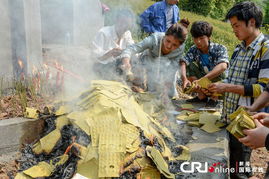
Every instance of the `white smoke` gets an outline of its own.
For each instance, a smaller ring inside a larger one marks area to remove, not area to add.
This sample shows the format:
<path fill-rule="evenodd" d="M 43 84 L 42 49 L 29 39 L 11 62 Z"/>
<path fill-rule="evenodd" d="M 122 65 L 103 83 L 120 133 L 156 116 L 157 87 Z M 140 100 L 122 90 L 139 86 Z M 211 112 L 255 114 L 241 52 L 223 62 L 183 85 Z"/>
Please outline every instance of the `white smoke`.
<path fill-rule="evenodd" d="M 42 33 L 43 48 L 46 53 L 44 60 L 55 65 L 55 61 L 62 66 L 64 72 L 61 72 L 60 75 L 64 75 L 64 85 L 65 93 L 73 93 L 88 85 L 89 81 L 95 78 L 91 68 L 94 61 L 91 57 L 91 52 L 90 45 L 93 38 L 101 27 L 104 25 L 104 18 L 102 11 L 100 0 L 41 0 L 41 11 Z"/>

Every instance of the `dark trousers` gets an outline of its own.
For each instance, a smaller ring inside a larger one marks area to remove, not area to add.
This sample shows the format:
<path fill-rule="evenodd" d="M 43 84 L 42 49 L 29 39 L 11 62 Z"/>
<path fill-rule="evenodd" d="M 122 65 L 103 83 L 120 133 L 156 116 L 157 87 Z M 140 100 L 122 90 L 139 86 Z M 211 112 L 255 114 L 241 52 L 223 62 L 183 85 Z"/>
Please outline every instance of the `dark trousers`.
<path fill-rule="evenodd" d="M 239 142 L 237 138 L 235 137 L 230 133 L 229 134 L 229 140 L 230 158 L 230 168 L 235 168 L 235 170 L 238 170 L 239 164 L 239 162 L 243 162 L 244 165 L 245 165 L 246 161 L 250 163 L 251 150 L 252 152 L 251 148 L 248 147 Z M 234 173 L 230 173 L 231 179 L 246 179 L 252 176 L 252 172 L 238 172 L 240 171 Z M 244 167 L 245 166 L 240 166 L 240 167 Z"/>
<path fill-rule="evenodd" d="M 269 162 L 267 162 L 267 167 L 265 175 L 265 177 L 263 178 L 268 179 L 269 177 Z"/>

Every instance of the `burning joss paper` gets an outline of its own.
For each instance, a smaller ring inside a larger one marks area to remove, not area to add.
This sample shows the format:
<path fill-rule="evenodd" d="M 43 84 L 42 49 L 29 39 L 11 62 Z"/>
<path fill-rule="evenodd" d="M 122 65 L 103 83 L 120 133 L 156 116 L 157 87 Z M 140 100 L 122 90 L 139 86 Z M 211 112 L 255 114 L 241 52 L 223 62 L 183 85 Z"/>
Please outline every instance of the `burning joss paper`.
<path fill-rule="evenodd" d="M 190 160 L 190 153 L 187 147 L 182 146 L 177 148 L 179 152 L 177 157 L 173 155 L 171 146 L 175 146 L 176 140 L 169 130 L 164 126 L 153 116 L 145 112 L 129 88 L 118 82 L 102 81 L 92 81 L 91 89 L 83 93 L 77 98 L 69 102 L 70 106 L 63 106 L 58 108 L 57 115 L 49 115 L 45 120 L 46 125 L 51 127 L 44 129 L 43 137 L 37 142 L 23 149 L 20 172 L 14 179 L 28 179 L 38 177 L 55 178 L 62 178 L 64 179 L 81 176 L 92 179 L 118 177 L 119 178 L 133 178 L 139 176 L 143 178 L 151 177 L 155 179 L 161 179 L 162 175 L 168 178 L 175 178 L 175 175 L 169 171 L 169 161 L 176 159 L 185 160 Z M 167 141 L 170 142 L 168 146 Z"/>

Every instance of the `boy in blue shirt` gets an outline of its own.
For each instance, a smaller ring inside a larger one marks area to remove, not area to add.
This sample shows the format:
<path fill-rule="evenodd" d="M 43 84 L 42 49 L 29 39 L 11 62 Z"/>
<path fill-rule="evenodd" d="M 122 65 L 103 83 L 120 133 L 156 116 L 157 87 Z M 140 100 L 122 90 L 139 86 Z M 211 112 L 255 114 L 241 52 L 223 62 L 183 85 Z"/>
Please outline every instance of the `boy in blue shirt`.
<path fill-rule="evenodd" d="M 186 68 L 187 72 L 181 72 L 182 78 L 188 79 L 183 81 L 183 89 L 191 82 L 195 82 L 195 81 L 205 77 L 214 82 L 224 79 L 225 75 L 225 71 L 228 67 L 228 63 L 229 65 L 227 50 L 225 46 L 210 41 L 211 35 L 214 28 L 208 22 L 202 21 L 197 21 L 193 23 L 190 31 L 195 45 L 192 46 L 182 60 L 182 65 L 187 66 Z M 207 96 L 199 87 L 194 90 L 197 92 L 197 97 L 187 101 L 189 102 L 208 102 Z"/>

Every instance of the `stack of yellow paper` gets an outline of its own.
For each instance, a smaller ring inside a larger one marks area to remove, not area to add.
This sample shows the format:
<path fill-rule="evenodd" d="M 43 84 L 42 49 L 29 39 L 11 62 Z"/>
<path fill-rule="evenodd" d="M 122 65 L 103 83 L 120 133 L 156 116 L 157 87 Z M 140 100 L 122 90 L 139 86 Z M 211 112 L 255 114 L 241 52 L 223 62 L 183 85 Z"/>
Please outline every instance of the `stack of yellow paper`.
<path fill-rule="evenodd" d="M 231 123 L 228 125 L 227 130 L 237 138 L 241 138 L 245 136 L 245 135 L 243 132 L 244 129 L 252 129 L 256 127 L 256 126 L 252 118 L 244 109 L 245 108 L 239 107 L 235 112 L 229 115 L 229 119 L 231 120 Z"/>
<path fill-rule="evenodd" d="M 200 79 L 197 81 L 197 83 L 201 88 L 208 89 L 208 86 L 212 83 L 208 78 L 204 77 Z M 212 96 L 221 96 L 221 94 L 215 93 L 213 93 Z"/>
<path fill-rule="evenodd" d="M 210 84 L 212 83 L 208 78 L 204 77 L 202 78 L 197 81 L 197 82 L 200 87 L 203 88 L 207 89 Z"/>
<path fill-rule="evenodd" d="M 224 126 L 223 125 L 220 121 L 221 114 L 218 112 L 194 112 L 189 112 L 185 113 L 184 111 L 184 113 L 177 116 L 178 121 L 179 120 L 186 121 L 188 125 L 195 127 L 201 127 L 201 129 L 209 133 L 213 133 L 222 130 L 219 128 Z"/>

